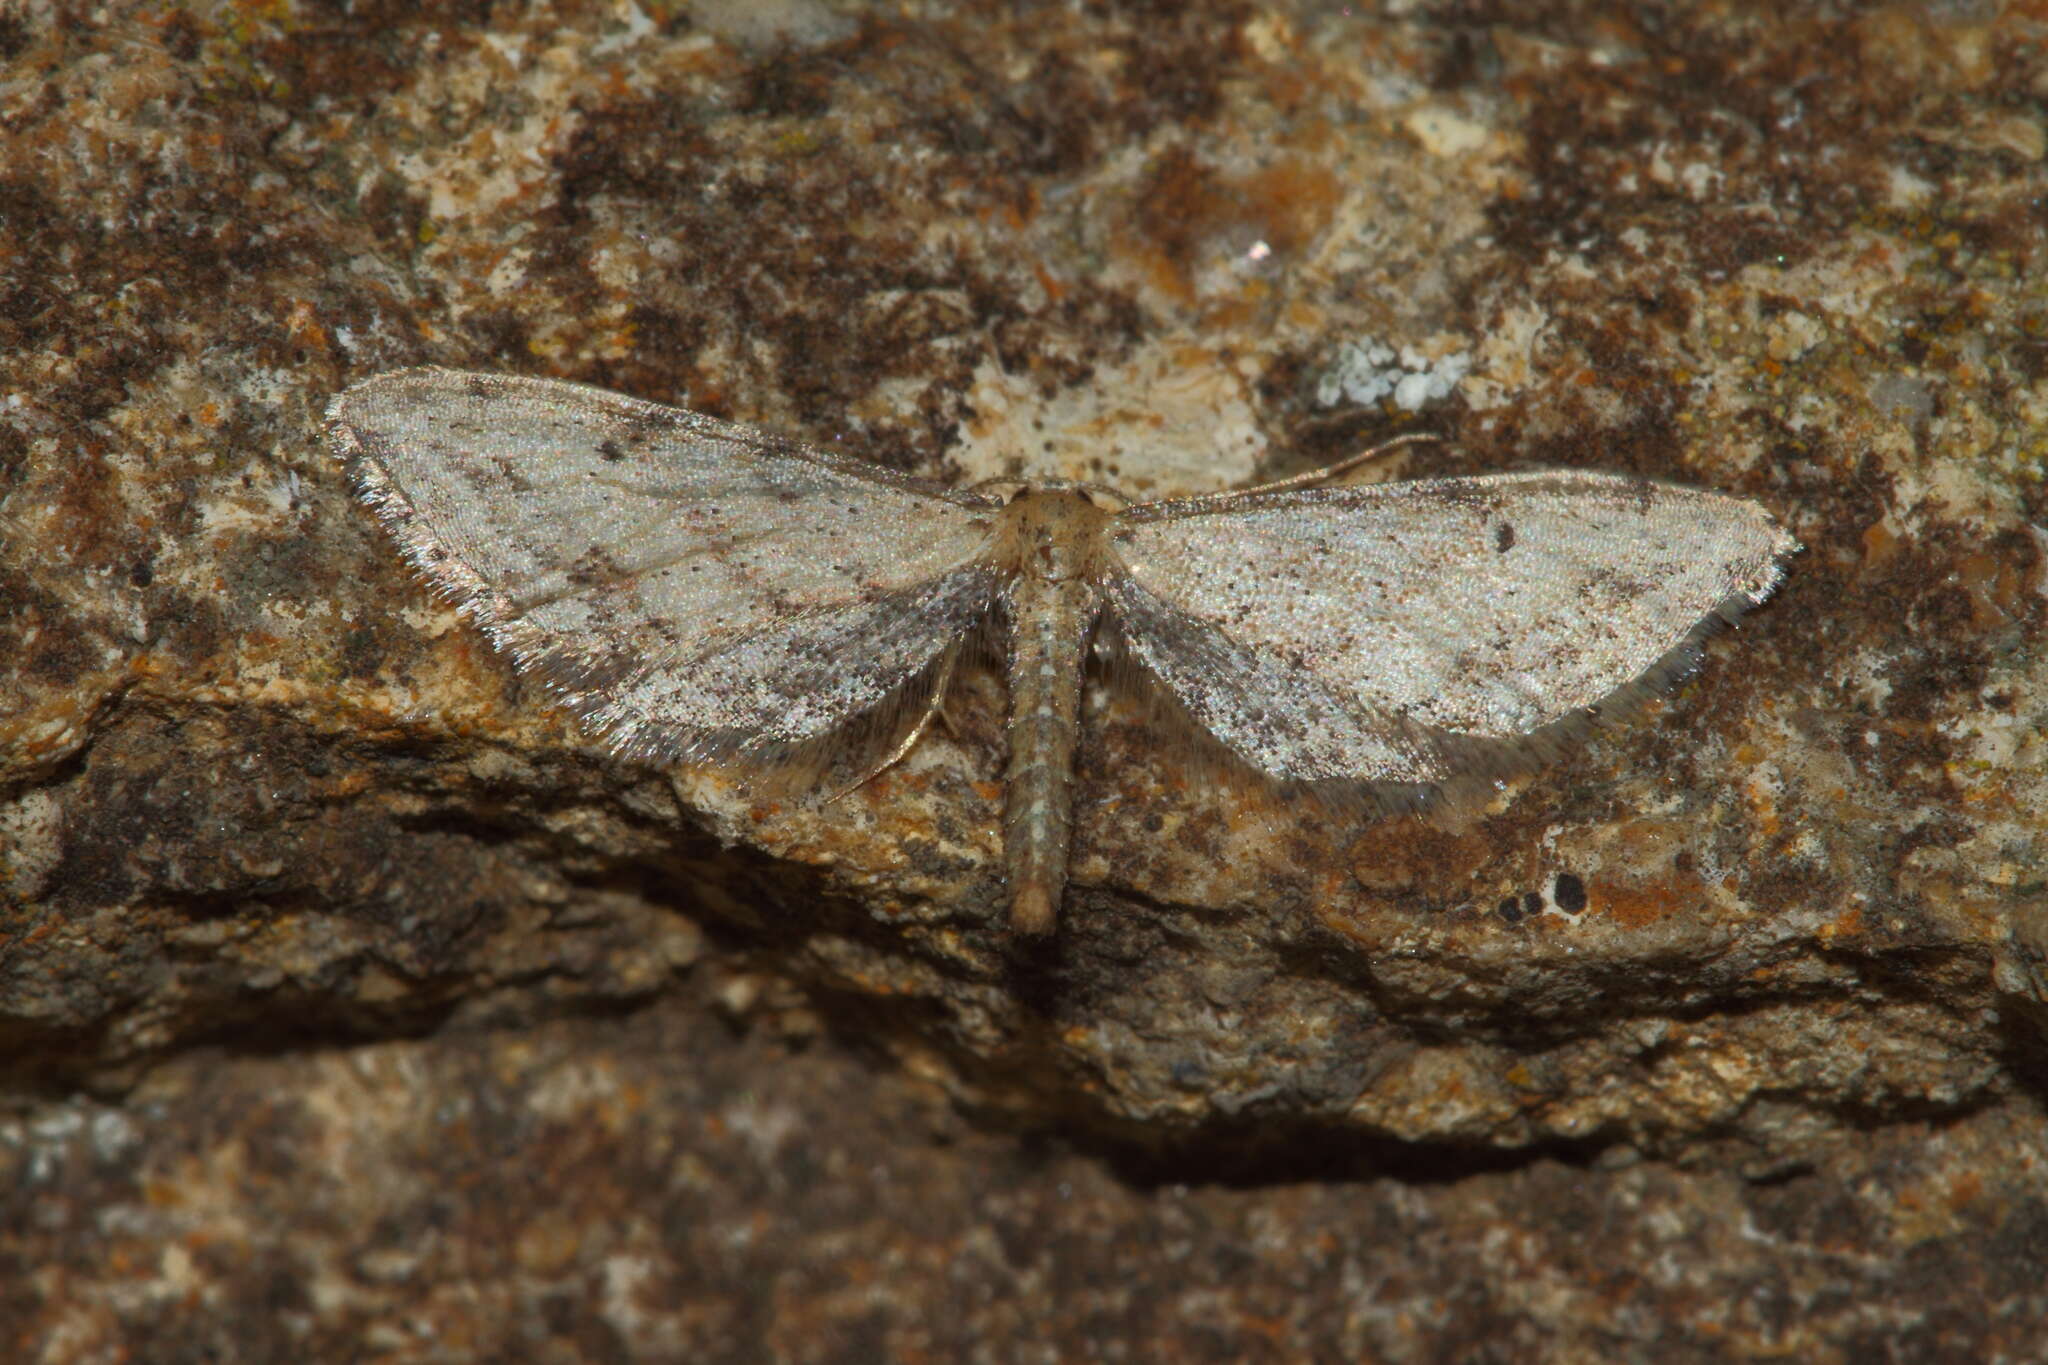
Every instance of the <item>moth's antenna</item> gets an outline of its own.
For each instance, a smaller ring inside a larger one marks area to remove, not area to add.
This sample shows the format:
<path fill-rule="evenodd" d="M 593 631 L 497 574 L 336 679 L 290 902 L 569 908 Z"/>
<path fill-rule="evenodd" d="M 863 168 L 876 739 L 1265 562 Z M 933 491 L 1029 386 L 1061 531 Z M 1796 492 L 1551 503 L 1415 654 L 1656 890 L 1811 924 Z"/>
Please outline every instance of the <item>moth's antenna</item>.
<path fill-rule="evenodd" d="M 1272 492 L 1322 483 L 1409 445 L 1444 439 L 1434 433 L 1420 432 L 1400 435 L 1356 453 L 1332 464 L 1281 479 L 1247 488 L 1229 491 L 1233 497 Z"/>
<path fill-rule="evenodd" d="M 1394 437 L 1329 465 L 1252 487 L 1150 501 L 1136 505 L 1145 509 L 1169 509 L 1174 516 L 1232 506 L 1246 497 L 1321 483 L 1411 444 L 1443 439 L 1432 433 L 1409 433 Z"/>

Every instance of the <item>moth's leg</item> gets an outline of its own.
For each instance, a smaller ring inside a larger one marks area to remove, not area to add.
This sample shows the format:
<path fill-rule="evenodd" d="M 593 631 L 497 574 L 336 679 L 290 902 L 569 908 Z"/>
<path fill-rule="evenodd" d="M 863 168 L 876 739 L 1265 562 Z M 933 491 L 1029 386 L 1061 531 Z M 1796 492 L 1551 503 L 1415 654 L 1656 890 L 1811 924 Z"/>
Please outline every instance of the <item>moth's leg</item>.
<path fill-rule="evenodd" d="M 958 643 L 948 647 L 942 655 L 928 702 L 905 737 L 887 754 L 855 780 L 828 796 L 824 804 L 831 804 L 852 793 L 903 759 L 915 746 L 927 731 L 932 721 L 940 715 L 944 698 L 950 685 L 960 650 Z"/>
<path fill-rule="evenodd" d="M 1329 465 L 1285 478 L 1239 490 L 1230 490 L 1227 495 L 1232 497 L 1286 490 L 1292 488 L 1323 483 L 1367 463 L 1381 459 L 1397 450 L 1416 443 L 1441 440 L 1434 433 L 1410 433 L 1394 437 Z"/>

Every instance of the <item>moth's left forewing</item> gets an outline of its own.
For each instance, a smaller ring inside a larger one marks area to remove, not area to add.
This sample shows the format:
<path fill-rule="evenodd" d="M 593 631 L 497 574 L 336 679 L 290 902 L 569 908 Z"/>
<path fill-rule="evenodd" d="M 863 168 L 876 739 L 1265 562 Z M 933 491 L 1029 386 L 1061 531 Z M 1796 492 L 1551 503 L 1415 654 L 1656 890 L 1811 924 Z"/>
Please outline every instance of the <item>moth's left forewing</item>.
<path fill-rule="evenodd" d="M 1741 499 L 1612 475 L 1539 473 L 1140 504 L 1119 515 L 1112 541 L 1123 569 L 1108 595 L 1132 652 L 1196 719 L 1254 765 L 1282 777 L 1431 783 L 1449 775 L 1476 742 L 1513 741 L 1573 717 L 1680 660 L 1708 623 L 1737 615 L 1770 594 L 1795 543 L 1760 506 Z"/>
<path fill-rule="evenodd" d="M 983 563 L 989 504 L 799 443 L 697 414 L 557 381 L 417 368 L 378 376 L 350 388 L 330 407 L 329 432 L 356 486 L 417 569 L 620 750 L 665 758 L 713 759 L 804 744 L 884 707 L 992 608 L 996 579 Z"/>

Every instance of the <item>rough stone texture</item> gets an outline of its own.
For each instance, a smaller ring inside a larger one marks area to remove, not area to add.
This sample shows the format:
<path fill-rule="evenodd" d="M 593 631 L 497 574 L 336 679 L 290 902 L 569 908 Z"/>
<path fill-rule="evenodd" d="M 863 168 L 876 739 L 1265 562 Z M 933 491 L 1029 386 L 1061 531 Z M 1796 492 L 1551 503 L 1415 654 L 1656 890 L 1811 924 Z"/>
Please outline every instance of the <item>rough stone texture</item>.
<path fill-rule="evenodd" d="M 2047 16 L 2036 7 L 1403 6 L 1393 19 L 1338 6 L 616 6 L 148 8 L 27 3 L 0 15 L 0 1338 L 18 1360 L 2048 1359 L 2048 652 Z M 969 479 L 1026 468 L 1171 493 L 1288 472 L 1418 426 L 1452 438 L 1407 456 L 1409 474 L 1573 465 L 1665 476 L 1764 499 L 1807 543 L 1780 598 L 1714 647 L 1696 682 L 1512 782 L 1377 822 L 1301 810 L 1178 749 L 1134 705 L 1100 705 L 1080 771 L 1075 885 L 1055 944 L 1022 950 L 1002 931 L 994 681 L 981 677 L 913 760 L 832 807 L 607 760 L 403 575 L 318 441 L 319 408 L 349 378 L 420 360 L 573 377 L 845 444 L 896 466 Z"/>

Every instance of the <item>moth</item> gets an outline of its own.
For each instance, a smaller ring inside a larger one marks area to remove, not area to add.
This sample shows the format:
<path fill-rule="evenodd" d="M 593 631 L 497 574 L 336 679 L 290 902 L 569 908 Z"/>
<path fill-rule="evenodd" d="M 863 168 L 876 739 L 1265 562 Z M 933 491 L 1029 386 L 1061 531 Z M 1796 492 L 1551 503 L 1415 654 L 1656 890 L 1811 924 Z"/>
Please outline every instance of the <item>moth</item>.
<path fill-rule="evenodd" d="M 1638 684 L 1684 668 L 1705 628 L 1765 600 L 1797 542 L 1753 501 L 1600 472 L 1536 472 L 1353 486 L 1312 486 L 1344 466 L 1242 491 L 1135 501 L 1105 486 L 1060 480 L 1004 480 L 955 489 L 709 416 L 571 383 L 422 367 L 376 375 L 337 396 L 327 426 L 354 486 L 413 566 L 618 753 L 648 761 L 721 762 L 776 759 L 921 694 L 916 721 L 875 772 L 909 751 L 939 708 L 965 644 L 992 627 L 1008 642 L 1004 853 L 1013 930 L 1038 935 L 1053 929 L 1066 881 L 1084 661 L 1097 637 L 1148 676 L 1176 707 L 1250 767 L 1288 784 L 1433 786 Z"/>

